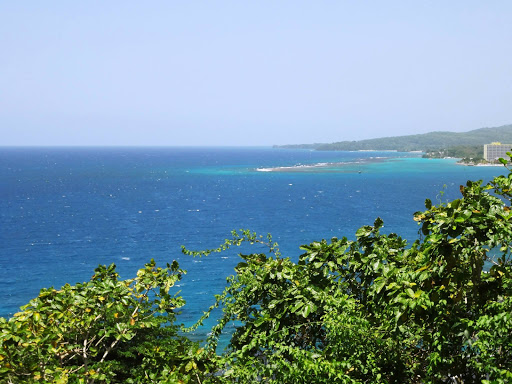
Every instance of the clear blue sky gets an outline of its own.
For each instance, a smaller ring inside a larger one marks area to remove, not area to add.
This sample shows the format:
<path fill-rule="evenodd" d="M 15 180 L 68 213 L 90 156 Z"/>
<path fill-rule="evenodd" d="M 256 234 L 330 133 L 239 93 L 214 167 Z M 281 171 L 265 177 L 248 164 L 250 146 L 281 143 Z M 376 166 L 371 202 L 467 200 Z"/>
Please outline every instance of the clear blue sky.
<path fill-rule="evenodd" d="M 294 143 L 329 142 L 435 131 L 463 131 L 512 123 L 512 1 L 324 1 L 4 1 L 0 3 L 0 145 L 264 145 Z"/>

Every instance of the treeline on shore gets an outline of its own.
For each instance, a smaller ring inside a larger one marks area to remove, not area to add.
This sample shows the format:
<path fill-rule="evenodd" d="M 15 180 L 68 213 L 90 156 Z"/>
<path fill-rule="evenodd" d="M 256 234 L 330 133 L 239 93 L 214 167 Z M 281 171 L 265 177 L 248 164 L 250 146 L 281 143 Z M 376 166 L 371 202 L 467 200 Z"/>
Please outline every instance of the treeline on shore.
<path fill-rule="evenodd" d="M 461 145 L 452 147 L 437 149 L 427 149 L 423 155 L 424 158 L 460 158 L 462 163 L 481 163 L 485 161 L 483 155 L 484 155 L 483 146 L 481 145 L 467 146 Z"/>
<path fill-rule="evenodd" d="M 512 125 L 506 125 L 499 127 L 478 129 L 466 132 L 443 132 L 439 131 L 422 134 L 379 138 L 356 141 L 342 141 L 333 143 L 313 144 L 285 145 L 274 147 L 281 148 L 286 148 L 324 150 L 353 151 L 364 150 L 395 150 L 401 152 L 420 151 L 424 152 L 444 149 L 445 150 L 454 147 L 468 147 L 480 146 L 494 142 L 512 143 Z"/>

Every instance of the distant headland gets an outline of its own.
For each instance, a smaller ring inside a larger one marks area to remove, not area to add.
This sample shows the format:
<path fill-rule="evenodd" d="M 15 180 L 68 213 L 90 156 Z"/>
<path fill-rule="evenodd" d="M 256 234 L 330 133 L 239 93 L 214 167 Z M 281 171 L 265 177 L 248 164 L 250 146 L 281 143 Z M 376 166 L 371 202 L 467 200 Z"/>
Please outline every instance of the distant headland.
<path fill-rule="evenodd" d="M 494 142 L 512 143 L 512 124 L 498 127 L 482 128 L 466 132 L 449 132 L 437 131 L 421 134 L 379 138 L 356 141 L 343 141 L 332 143 L 298 144 L 288 145 L 275 145 L 274 148 L 299 149 L 306 149 L 322 151 L 366 151 L 373 150 L 378 151 L 423 152 L 425 157 L 434 158 L 443 158 L 447 157 L 460 158 L 465 163 L 476 164 L 484 162 L 484 154 L 483 145 Z"/>

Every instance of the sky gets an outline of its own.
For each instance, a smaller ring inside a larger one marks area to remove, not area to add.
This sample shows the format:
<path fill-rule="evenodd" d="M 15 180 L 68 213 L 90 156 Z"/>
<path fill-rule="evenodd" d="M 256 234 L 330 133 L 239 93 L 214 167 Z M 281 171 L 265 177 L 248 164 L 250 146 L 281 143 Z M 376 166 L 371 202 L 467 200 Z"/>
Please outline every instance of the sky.
<path fill-rule="evenodd" d="M 129 1 L 50 1 L 0 1 L 0 145 L 147 145 L 170 146 L 201 145 L 252 146 L 342 141 L 440 131 L 461 131 L 512 124 L 512 2 L 508 0 L 482 1 L 343 1 Z"/>

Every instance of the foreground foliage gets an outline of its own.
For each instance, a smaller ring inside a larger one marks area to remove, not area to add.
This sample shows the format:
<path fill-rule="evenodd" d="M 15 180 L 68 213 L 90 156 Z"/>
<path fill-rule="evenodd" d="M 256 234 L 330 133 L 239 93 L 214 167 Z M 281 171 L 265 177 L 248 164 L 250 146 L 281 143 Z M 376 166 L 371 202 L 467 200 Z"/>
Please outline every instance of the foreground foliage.
<path fill-rule="evenodd" d="M 45 290 L 10 320 L 0 319 L 0 382 L 175 383 L 503 383 L 512 382 L 512 208 L 512 172 L 487 183 L 468 181 L 457 200 L 436 205 L 426 199 L 426 210 L 413 215 L 420 227 L 420 239 L 410 244 L 396 234 L 382 234 L 382 219 L 359 229 L 354 240 L 333 238 L 302 246 L 303 253 L 297 262 L 282 256 L 270 236 L 266 240 L 248 231 L 237 232 L 218 249 L 200 252 L 183 251 L 188 254 L 203 256 L 245 243 L 264 243 L 269 252 L 244 255 L 213 306 L 199 321 L 198 325 L 218 306 L 224 311 L 203 349 L 177 334 L 174 311 L 185 303 L 168 292 L 183 273 L 175 262 L 163 269 L 150 262 L 131 280 L 120 281 L 113 266 L 99 267 L 90 282 L 61 288 Z M 228 323 L 235 321 L 238 326 L 225 353 L 216 354 L 219 338 Z"/>
<path fill-rule="evenodd" d="M 194 357 L 197 347 L 183 337 L 178 338 L 174 310 L 184 305 L 184 300 L 169 293 L 170 288 L 181 278 L 182 272 L 176 262 L 164 268 L 158 268 L 152 260 L 131 280 L 119 280 L 114 265 L 98 267 L 89 282 L 72 286 L 67 284 L 59 290 L 43 289 L 40 294 L 11 319 L 0 318 L 0 383 L 15 383 L 51 382 L 60 383 L 139 383 L 144 382 L 175 383 L 179 379 L 188 380 L 192 373 L 189 363 Z"/>

